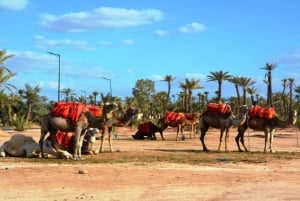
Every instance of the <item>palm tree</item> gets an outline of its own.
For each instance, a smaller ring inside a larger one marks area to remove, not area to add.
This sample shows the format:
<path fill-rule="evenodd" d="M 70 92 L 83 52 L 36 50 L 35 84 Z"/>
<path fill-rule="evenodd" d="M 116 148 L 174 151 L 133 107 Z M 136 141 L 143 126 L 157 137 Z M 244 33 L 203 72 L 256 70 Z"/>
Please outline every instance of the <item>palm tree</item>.
<path fill-rule="evenodd" d="M 25 90 L 19 90 L 19 94 L 22 98 L 26 100 L 27 110 L 26 114 L 25 123 L 26 124 L 30 119 L 32 108 L 33 105 L 39 101 L 39 98 L 38 93 L 39 93 L 41 89 L 40 90 L 39 86 L 35 86 L 33 89 L 29 84 L 25 84 Z"/>
<path fill-rule="evenodd" d="M 92 94 L 94 97 L 94 103 L 97 104 L 97 97 L 99 94 L 99 92 L 95 91 L 93 91 Z"/>
<path fill-rule="evenodd" d="M 290 90 L 289 94 L 290 93 L 289 109 L 289 111 L 292 111 L 292 107 L 293 97 L 293 87 L 295 87 L 294 81 L 296 81 L 292 78 L 288 78 L 288 85 Z"/>
<path fill-rule="evenodd" d="M 241 99 L 239 90 L 240 82 L 241 78 L 238 76 L 233 76 L 230 80 L 229 78 L 229 82 L 232 82 L 234 84 L 236 91 L 238 101 L 239 107 L 241 104 Z"/>
<path fill-rule="evenodd" d="M 63 88 L 61 92 L 64 94 L 65 94 L 65 101 L 67 102 L 71 100 L 71 95 L 74 94 L 74 90 L 73 90 L 69 88 L 65 88 L 64 90 Z"/>
<path fill-rule="evenodd" d="M 247 88 L 247 92 L 250 94 L 252 105 L 254 105 L 258 104 L 257 101 L 256 102 L 254 98 L 257 91 L 257 89 L 253 87 L 249 88 Z"/>
<path fill-rule="evenodd" d="M 267 86 L 267 104 L 271 107 L 273 106 L 272 93 L 272 71 L 276 69 L 278 65 L 276 64 L 272 64 L 266 63 L 264 67 L 261 67 L 261 69 L 263 69 L 267 71 L 267 74 L 266 72 L 265 77 L 268 79 L 266 80 Z"/>
<path fill-rule="evenodd" d="M 200 86 L 200 80 L 190 79 L 192 80 L 186 79 L 185 78 L 185 83 L 183 83 L 179 86 L 182 86 L 180 87 L 186 90 L 187 98 L 187 106 L 186 110 L 189 112 L 192 112 L 192 91 L 197 89 L 201 89 L 204 87 Z"/>
<path fill-rule="evenodd" d="M 240 77 L 240 80 L 239 85 L 242 87 L 243 91 L 243 105 L 246 105 L 246 101 L 247 97 L 246 98 L 247 91 L 249 87 L 256 83 L 257 82 L 251 79 L 253 78 L 244 77 Z"/>
<path fill-rule="evenodd" d="M 170 97 L 171 86 L 171 82 L 176 78 L 171 75 L 166 75 L 163 79 L 162 81 L 166 81 L 168 84 L 167 98 L 166 102 L 169 103 Z M 167 107 L 164 107 L 164 111 L 166 108 Z"/>
<path fill-rule="evenodd" d="M 16 88 L 15 86 L 8 83 L 7 84 L 8 80 L 9 80 L 17 74 L 13 73 L 4 65 L 5 61 L 14 56 L 15 55 L 6 55 L 7 51 L 5 50 L 0 50 L 0 88 L 3 88 L 8 90 L 12 92 L 12 88 L 16 90 Z"/>
<path fill-rule="evenodd" d="M 222 92 L 222 84 L 224 80 L 229 80 L 233 77 L 227 73 L 229 72 L 223 72 L 221 69 L 220 71 L 210 72 L 210 75 L 207 75 L 207 80 L 208 82 L 212 81 L 216 81 L 218 82 L 218 86 L 217 101 L 220 102 L 221 102 Z"/>

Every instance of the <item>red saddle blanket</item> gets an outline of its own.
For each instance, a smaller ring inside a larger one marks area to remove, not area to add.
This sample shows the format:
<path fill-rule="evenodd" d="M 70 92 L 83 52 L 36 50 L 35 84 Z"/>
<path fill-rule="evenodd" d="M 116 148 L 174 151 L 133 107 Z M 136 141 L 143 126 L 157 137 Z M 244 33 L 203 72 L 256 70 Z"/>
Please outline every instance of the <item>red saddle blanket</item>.
<path fill-rule="evenodd" d="M 50 113 L 53 116 L 57 116 L 66 118 L 70 118 L 73 122 L 77 122 L 78 119 L 80 115 L 83 111 L 85 111 L 89 110 L 93 116 L 98 117 L 100 117 L 102 113 L 102 108 L 98 106 L 86 105 L 82 103 L 66 102 L 56 102 L 53 108 Z"/>
<path fill-rule="evenodd" d="M 227 114 L 231 112 L 231 108 L 230 105 L 221 103 L 222 104 L 216 103 L 208 103 L 207 106 L 207 111 L 213 112 L 214 113 Z"/>
<path fill-rule="evenodd" d="M 275 115 L 276 117 L 276 112 L 274 108 L 272 107 L 264 108 L 260 106 L 254 106 L 250 108 L 248 112 L 249 117 L 260 117 L 258 118 L 272 119 Z"/>
<path fill-rule="evenodd" d="M 138 131 L 139 129 L 140 133 L 145 134 L 150 133 L 151 129 L 150 126 L 151 128 L 151 122 L 149 121 L 146 122 L 138 124 Z"/>
<path fill-rule="evenodd" d="M 179 112 L 180 113 L 176 112 L 167 112 L 165 115 L 165 119 L 170 122 L 177 121 L 181 118 L 186 116 L 184 114 Z"/>

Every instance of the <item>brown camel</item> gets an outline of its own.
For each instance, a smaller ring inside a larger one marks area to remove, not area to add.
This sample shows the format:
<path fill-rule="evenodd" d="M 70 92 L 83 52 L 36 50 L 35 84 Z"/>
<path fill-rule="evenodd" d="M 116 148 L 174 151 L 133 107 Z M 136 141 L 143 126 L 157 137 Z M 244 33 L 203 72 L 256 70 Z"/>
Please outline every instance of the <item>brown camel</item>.
<path fill-rule="evenodd" d="M 70 119 L 66 118 L 58 117 L 51 117 L 51 115 L 46 115 L 42 118 L 41 133 L 41 137 L 39 142 L 41 147 L 43 143 L 45 136 L 49 131 L 50 137 L 58 153 L 60 153 L 64 156 L 65 151 L 57 142 L 55 137 L 57 130 L 68 132 L 75 132 L 74 141 L 74 159 L 81 158 L 81 149 L 82 143 L 85 133 L 88 128 L 97 128 L 102 131 L 101 134 L 101 144 L 99 152 L 103 152 L 103 144 L 105 137 L 105 133 L 108 133 L 108 137 L 110 152 L 112 152 L 112 138 L 111 134 L 113 126 L 120 126 L 118 127 L 127 126 L 131 121 L 133 116 L 137 114 L 137 109 L 128 108 L 122 118 L 118 118 L 113 111 L 117 105 L 114 104 L 103 105 L 101 113 L 101 117 L 97 118 L 91 115 L 92 114 L 88 111 L 81 114 L 76 124 L 73 124 Z M 79 137 L 77 136 L 79 132 Z"/>
<path fill-rule="evenodd" d="M 293 125 L 297 122 L 297 111 L 295 110 L 290 112 L 289 117 L 288 119 L 284 121 L 279 119 L 276 113 L 271 119 L 270 117 L 270 119 L 258 117 L 251 117 L 247 116 L 247 121 L 246 121 L 242 124 L 238 126 L 238 134 L 235 139 L 239 150 L 240 152 L 244 151 L 240 148 L 239 142 L 241 142 L 242 146 L 244 147 L 245 151 L 249 151 L 248 150 L 244 144 L 244 136 L 245 132 L 248 128 L 259 131 L 264 131 L 265 142 L 264 147 L 264 151 L 266 154 L 267 150 L 267 145 L 269 140 L 269 146 L 268 148 L 271 153 L 273 152 L 272 147 L 273 139 L 275 132 L 276 128 L 286 128 Z"/>
<path fill-rule="evenodd" d="M 193 138 L 195 138 L 196 130 L 196 125 L 200 123 L 199 122 L 200 113 L 184 113 L 186 119 L 185 123 L 187 123 L 185 124 L 191 126 L 190 138 L 192 138 L 192 134 L 193 134 Z"/>
<path fill-rule="evenodd" d="M 169 126 L 177 129 L 176 142 L 178 139 L 179 132 L 181 133 L 182 137 L 182 139 L 185 139 L 185 137 L 183 133 L 184 126 L 186 125 L 186 118 L 184 114 L 185 113 L 175 112 L 168 112 L 159 120 L 158 124 L 161 129 L 164 130 Z M 163 132 L 161 132 L 162 141 L 163 139 L 164 141 Z"/>
<path fill-rule="evenodd" d="M 220 129 L 220 136 L 218 150 L 220 152 L 224 131 L 225 133 L 225 151 L 228 151 L 227 146 L 227 142 L 231 128 L 238 125 L 246 120 L 247 107 L 245 106 L 244 106 L 240 108 L 240 113 L 241 117 L 237 119 L 231 110 L 225 113 L 223 113 L 207 110 L 203 113 L 200 115 L 199 122 L 199 128 L 201 133 L 200 140 L 202 144 L 203 150 L 204 151 L 209 151 L 205 144 L 205 140 L 204 140 L 207 130 L 208 132 L 209 127 Z"/>
<path fill-rule="evenodd" d="M 107 121 L 105 125 L 101 130 L 102 130 L 100 138 L 101 140 L 101 145 L 99 151 L 99 152 L 103 152 L 104 151 L 104 147 L 103 145 L 105 137 L 105 133 L 108 133 L 108 137 L 110 152 L 113 152 L 112 145 L 112 134 L 113 126 L 120 127 L 124 127 L 128 126 L 131 122 L 134 116 L 138 114 L 139 113 L 138 109 L 137 109 L 130 107 L 129 107 L 122 116 L 120 119 L 113 111 L 112 116 L 108 121 Z"/>
<path fill-rule="evenodd" d="M 57 143 L 56 138 L 56 134 L 58 130 L 65 132 L 75 132 L 74 141 L 74 150 L 73 159 L 81 159 L 81 149 L 85 133 L 88 128 L 96 128 L 100 129 L 107 128 L 106 124 L 112 116 L 112 111 L 116 109 L 116 104 L 111 103 L 109 104 L 104 104 L 101 112 L 100 117 L 94 117 L 89 110 L 84 110 L 79 116 L 76 122 L 73 122 L 71 118 L 68 118 L 56 116 L 52 116 L 50 113 L 42 117 L 41 122 L 41 134 L 39 142 L 42 156 L 43 156 L 43 145 L 45 137 L 48 132 L 50 133 L 50 138 L 57 153 L 65 157 L 64 152 L 65 154 L 65 149 Z"/>

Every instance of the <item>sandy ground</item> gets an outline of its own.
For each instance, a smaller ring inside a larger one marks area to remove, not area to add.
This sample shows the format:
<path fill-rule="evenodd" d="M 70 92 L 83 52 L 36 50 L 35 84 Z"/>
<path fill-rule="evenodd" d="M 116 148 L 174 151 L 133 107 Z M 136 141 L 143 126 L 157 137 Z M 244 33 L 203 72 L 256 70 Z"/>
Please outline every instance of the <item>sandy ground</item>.
<path fill-rule="evenodd" d="M 163 201 L 174 200 L 186 201 L 201 200 L 269 200 L 300 200 L 299 188 L 300 182 L 300 159 L 284 159 L 272 160 L 261 163 L 233 163 L 229 161 L 221 162 L 192 164 L 159 162 L 141 163 L 137 162 L 107 163 L 85 163 L 66 161 L 62 163 L 52 162 L 48 159 L 39 159 L 45 162 L 37 162 L 29 160 L 21 162 L 10 158 L 0 158 L 0 200 L 26 200 L 68 201 L 77 200 L 130 201 L 140 200 L 155 201 L 159 200 Z M 107 153 L 109 143 L 105 143 L 106 153 L 86 157 L 121 157 L 127 154 L 154 152 L 158 155 L 165 151 L 169 151 L 175 154 L 179 152 L 188 152 L 198 157 L 205 156 L 197 134 L 195 138 L 175 142 L 175 131 L 169 128 L 165 134 L 166 140 L 162 141 L 160 137 L 155 141 L 148 140 L 140 141 L 131 140 L 130 135 L 135 133 L 134 129 L 120 128 L 116 130 L 120 138 L 113 141 L 115 153 Z M 300 146 L 298 146 L 298 132 L 296 128 L 285 130 L 278 130 L 273 144 L 275 151 L 300 152 Z M 246 143 L 252 151 L 262 151 L 264 142 L 260 132 L 251 131 L 247 134 Z M 219 131 L 211 129 L 206 137 L 206 144 L 211 150 L 216 150 L 218 145 Z M 236 152 L 237 148 L 234 141 L 237 129 L 233 129 L 230 135 L 228 146 L 231 152 Z M 15 132 L 0 133 L 0 144 L 9 139 Z M 24 134 L 32 136 L 37 140 L 39 139 L 39 130 L 27 130 Z M 87 174 L 78 174 L 83 169 Z"/>

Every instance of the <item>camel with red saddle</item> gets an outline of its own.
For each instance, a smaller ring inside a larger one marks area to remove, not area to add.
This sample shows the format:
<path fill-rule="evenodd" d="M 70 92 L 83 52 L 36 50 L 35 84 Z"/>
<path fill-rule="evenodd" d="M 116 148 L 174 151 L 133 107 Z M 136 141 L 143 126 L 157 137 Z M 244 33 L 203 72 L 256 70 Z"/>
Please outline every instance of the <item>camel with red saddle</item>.
<path fill-rule="evenodd" d="M 162 130 L 165 130 L 169 126 L 177 129 L 176 142 L 178 139 L 179 132 L 181 133 L 182 139 L 186 139 L 183 133 L 185 125 L 195 125 L 197 121 L 198 113 L 190 113 L 190 114 L 179 112 L 168 112 L 159 120 L 158 124 Z M 162 138 L 164 141 L 163 133 L 162 131 L 161 134 Z M 191 133 L 194 129 L 192 126 L 192 130 Z M 190 137 L 191 139 L 191 134 Z"/>
<path fill-rule="evenodd" d="M 113 126 L 124 126 L 128 125 L 132 118 L 136 113 L 137 109 L 129 108 L 125 114 L 122 118 L 118 118 L 113 112 L 116 108 L 118 106 L 114 103 L 105 104 L 101 107 L 97 106 L 91 106 L 78 103 L 72 103 L 58 102 L 55 106 L 50 113 L 42 117 L 41 122 L 41 134 L 39 142 L 41 150 L 43 156 L 43 145 L 45 137 L 49 131 L 50 137 L 54 147 L 59 154 L 65 157 L 65 148 L 57 143 L 56 135 L 58 130 L 65 132 L 74 132 L 74 148 L 73 159 L 81 159 L 81 149 L 85 134 L 88 128 L 97 128 L 102 131 L 101 140 L 101 145 L 99 151 L 102 152 L 104 148 L 103 145 L 105 134 L 108 133 L 108 138 L 110 151 L 112 152 L 112 136 L 111 134 Z"/>
<path fill-rule="evenodd" d="M 241 117 L 240 118 L 236 118 L 232 110 L 231 109 L 230 105 L 226 104 L 212 103 L 208 103 L 207 106 L 207 110 L 201 114 L 200 119 L 199 117 L 200 138 L 201 144 L 202 142 L 203 151 L 209 151 L 205 144 L 205 136 L 207 132 L 210 127 L 220 129 L 220 135 L 219 142 L 218 151 L 220 151 L 224 133 L 225 131 L 225 151 L 228 151 L 227 144 L 227 142 L 231 128 L 240 124 L 246 121 L 247 106 L 244 106 L 240 108 L 240 113 Z"/>
<path fill-rule="evenodd" d="M 248 150 L 244 144 L 244 135 L 246 131 L 248 128 L 259 131 L 264 131 L 265 142 L 264 145 L 264 152 L 268 151 L 273 152 L 272 145 L 275 132 L 276 128 L 285 128 L 289 127 L 293 125 L 297 122 L 297 111 L 295 110 L 290 112 L 288 119 L 284 121 L 278 118 L 278 116 L 276 113 L 275 109 L 271 107 L 267 108 L 265 108 L 258 106 L 254 106 L 249 109 L 247 117 L 249 119 L 242 124 L 238 126 L 238 134 L 235 139 L 238 147 L 239 151 L 243 151 L 240 147 L 239 143 L 240 141 L 243 147 L 244 147 L 245 151 L 249 151 Z M 267 149 L 267 147 L 268 142 L 269 143 L 269 147 Z"/>

